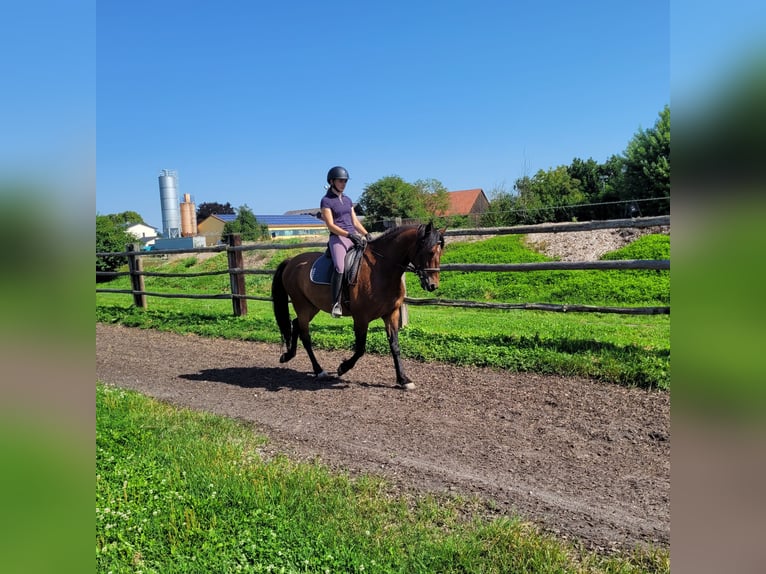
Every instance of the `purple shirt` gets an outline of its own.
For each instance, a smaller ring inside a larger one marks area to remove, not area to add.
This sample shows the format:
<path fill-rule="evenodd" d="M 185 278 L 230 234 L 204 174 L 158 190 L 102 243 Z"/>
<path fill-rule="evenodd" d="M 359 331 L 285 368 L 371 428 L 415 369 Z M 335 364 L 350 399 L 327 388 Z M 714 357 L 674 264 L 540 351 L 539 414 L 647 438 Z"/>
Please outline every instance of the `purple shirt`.
<path fill-rule="evenodd" d="M 334 223 L 343 230 L 349 233 L 357 233 L 354 227 L 352 217 L 353 201 L 344 194 L 339 196 L 329 189 L 324 197 L 322 197 L 320 204 L 320 209 L 329 208 L 332 214 Z"/>

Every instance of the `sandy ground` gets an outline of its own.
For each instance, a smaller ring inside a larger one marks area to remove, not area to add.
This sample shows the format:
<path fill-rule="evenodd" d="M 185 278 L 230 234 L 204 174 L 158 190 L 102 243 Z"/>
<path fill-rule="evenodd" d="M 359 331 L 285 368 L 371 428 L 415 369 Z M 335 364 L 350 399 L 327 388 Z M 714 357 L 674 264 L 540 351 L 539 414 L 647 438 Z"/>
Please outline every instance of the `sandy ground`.
<path fill-rule="evenodd" d="M 670 400 L 667 392 L 624 388 L 580 378 L 524 374 L 404 360 L 407 373 L 417 384 L 417 390 L 408 393 L 396 387 L 391 358 L 366 354 L 342 380 L 316 381 L 303 348 L 292 362 L 279 365 L 280 348 L 275 345 L 204 338 L 97 323 L 96 330 L 97 380 L 141 392 L 176 405 L 246 420 L 270 438 L 270 448 L 302 460 L 316 460 L 349 473 L 373 473 L 385 477 L 399 492 L 476 495 L 488 514 L 518 514 L 557 535 L 582 542 L 588 548 L 606 552 L 631 548 L 640 543 L 669 548 L 670 518 Z M 320 351 L 317 356 L 328 370 L 334 370 L 346 354 Z"/>

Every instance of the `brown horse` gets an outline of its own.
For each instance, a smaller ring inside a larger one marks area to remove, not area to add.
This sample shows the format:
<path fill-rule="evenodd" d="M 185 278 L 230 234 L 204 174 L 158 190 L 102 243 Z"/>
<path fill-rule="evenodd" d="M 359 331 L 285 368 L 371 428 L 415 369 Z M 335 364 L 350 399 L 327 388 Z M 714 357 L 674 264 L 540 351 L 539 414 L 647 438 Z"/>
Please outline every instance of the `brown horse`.
<path fill-rule="evenodd" d="M 405 294 L 402 276 L 406 270 L 413 270 L 419 277 L 423 290 L 433 291 L 438 287 L 440 260 L 444 245 L 444 229 L 438 231 L 430 223 L 426 225 L 411 225 L 393 228 L 365 245 L 356 279 L 348 288 L 347 297 L 343 297 L 343 315 L 352 315 L 355 335 L 355 353 L 339 365 L 336 375 L 341 376 L 352 368 L 365 352 L 369 322 L 378 318 L 383 318 L 396 373 L 397 383 L 405 389 L 413 389 L 414 385 L 405 374 L 401 364 L 398 337 L 400 310 Z M 287 362 L 295 356 L 299 337 L 311 361 L 315 375 L 320 379 L 329 376 L 318 362 L 312 348 L 309 324 L 319 311 L 330 312 L 332 307 L 331 289 L 329 285 L 313 283 L 310 278 L 310 270 L 315 261 L 325 254 L 318 252 L 299 254 L 282 262 L 277 268 L 272 284 L 272 295 L 275 317 L 287 350 L 280 358 L 280 362 Z M 291 322 L 287 298 L 292 302 L 297 317 Z"/>

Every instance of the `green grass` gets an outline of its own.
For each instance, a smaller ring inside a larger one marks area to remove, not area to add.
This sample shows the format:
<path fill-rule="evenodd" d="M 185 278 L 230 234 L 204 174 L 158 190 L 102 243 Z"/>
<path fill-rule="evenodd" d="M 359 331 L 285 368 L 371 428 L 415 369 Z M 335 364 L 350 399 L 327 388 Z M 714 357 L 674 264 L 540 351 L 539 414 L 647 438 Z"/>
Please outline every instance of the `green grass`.
<path fill-rule="evenodd" d="M 429 496 L 406 498 L 395 495 L 384 481 L 368 475 L 356 478 L 331 473 L 319 464 L 295 463 L 280 455 L 270 459 L 262 454 L 265 441 L 242 422 L 169 406 L 133 392 L 96 384 L 96 564 L 98 572 L 226 573 L 231 572 L 375 572 L 430 573 L 473 572 L 614 573 L 669 572 L 669 553 L 665 550 L 640 549 L 620 556 L 603 557 L 540 533 L 534 526 L 511 518 L 491 520 L 476 518 L 479 501 L 457 498 L 439 499 Z"/>
<path fill-rule="evenodd" d="M 647 388 L 670 389 L 670 317 L 666 315 L 647 316 L 598 313 L 554 313 L 538 311 L 494 310 L 409 306 L 410 323 L 400 334 L 402 356 L 428 361 L 442 361 L 465 365 L 487 366 L 514 372 L 533 372 L 583 376 L 617 384 Z M 517 272 L 513 273 L 443 273 L 440 289 L 434 293 L 443 298 L 521 302 L 548 302 L 637 306 L 669 304 L 669 271 Z M 134 308 L 128 295 L 96 294 L 96 321 L 226 338 L 280 343 L 270 302 L 248 301 L 248 315 L 234 318 L 230 301 L 149 298 L 147 310 Z M 443 262 L 516 262 L 546 259 L 525 247 L 518 236 L 502 236 L 480 242 L 451 244 L 445 252 Z M 312 322 L 312 340 L 317 349 L 352 349 L 353 337 L 349 319 L 334 320 L 322 312 Z M 146 290 L 164 292 L 228 292 L 228 276 L 195 278 L 146 278 Z M 647 236 L 606 257 L 636 259 L 669 257 L 668 236 Z M 370 329 L 367 352 L 389 354 L 382 321 L 374 321 Z M 225 253 L 196 264 L 191 258 L 174 263 L 171 269 L 205 270 L 226 267 Z M 271 276 L 247 276 L 248 294 L 269 297 Z M 410 296 L 427 297 L 413 275 L 406 274 Z M 295 252 L 274 253 L 265 263 L 270 269 Z M 109 287 L 129 288 L 128 278 L 108 283 Z M 156 269 L 170 270 L 154 263 Z"/>
<path fill-rule="evenodd" d="M 448 299 L 518 303 L 545 303 L 635 307 L 642 306 L 666 306 L 670 304 L 670 273 L 665 270 L 613 270 L 601 271 L 479 272 L 444 272 L 439 289 L 430 295 L 419 291 L 417 278 L 408 276 L 408 293 L 419 298 L 438 297 Z M 494 237 L 485 241 L 449 244 L 442 258 L 442 263 L 478 263 L 491 264 L 540 262 L 554 260 L 525 247 L 522 235 Z M 602 259 L 670 259 L 670 243 L 668 235 L 646 235 L 621 249 L 605 255 Z"/>

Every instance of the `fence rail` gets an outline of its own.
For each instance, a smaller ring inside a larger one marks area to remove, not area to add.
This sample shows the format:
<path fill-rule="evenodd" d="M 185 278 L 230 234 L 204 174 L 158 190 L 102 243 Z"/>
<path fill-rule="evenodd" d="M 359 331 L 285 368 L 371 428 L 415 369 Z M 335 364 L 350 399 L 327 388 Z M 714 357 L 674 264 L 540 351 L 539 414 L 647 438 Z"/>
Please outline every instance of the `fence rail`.
<path fill-rule="evenodd" d="M 496 227 L 446 230 L 445 236 L 488 235 L 550 233 L 584 231 L 607 229 L 634 228 L 641 228 L 670 225 L 670 215 L 641 218 L 632 218 L 583 222 L 573 222 L 527 225 L 522 225 L 510 227 Z"/>
<path fill-rule="evenodd" d="M 96 288 L 96 293 L 132 294 L 136 306 L 146 307 L 146 297 L 202 299 L 231 299 L 235 316 L 247 315 L 247 300 L 271 301 L 270 297 L 247 295 L 244 279 L 244 275 L 273 275 L 275 271 L 268 269 L 244 269 L 242 254 L 247 251 L 316 248 L 326 248 L 326 242 L 309 242 L 297 244 L 271 243 L 242 244 L 238 233 L 227 237 L 227 245 L 191 249 L 139 251 L 136 244 L 132 245 L 124 252 L 96 252 L 97 256 L 125 256 L 128 260 L 128 271 L 116 272 L 96 272 L 97 277 L 112 278 L 123 276 L 131 276 L 131 289 Z M 443 272 L 526 272 L 556 270 L 670 270 L 670 260 L 612 260 L 608 261 L 563 262 L 544 262 L 509 264 L 444 264 L 439 268 Z M 519 234 L 573 232 L 605 229 L 640 228 L 670 225 L 670 216 L 653 217 L 576 223 L 562 223 L 495 228 L 456 229 L 446 231 L 445 236 L 477 236 Z M 425 305 L 491 309 L 537 310 L 559 312 L 593 312 L 641 315 L 670 313 L 670 307 L 623 307 L 533 303 L 496 303 L 450 300 L 435 298 L 422 299 L 406 297 L 404 302 L 411 305 Z M 227 251 L 228 269 L 218 271 L 178 273 L 144 271 L 141 258 L 146 256 L 208 253 Z M 204 294 L 146 292 L 143 277 L 200 277 L 229 274 L 232 293 Z"/>
<path fill-rule="evenodd" d="M 594 306 L 575 304 L 522 303 L 517 304 L 507 303 L 492 303 L 456 300 L 434 299 L 421 299 L 405 298 L 406 302 L 411 305 L 430 305 L 469 308 L 496 309 L 531 310 L 562 312 L 590 312 L 641 315 L 669 314 L 669 307 L 648 307 L 632 308 L 605 306 Z"/>

